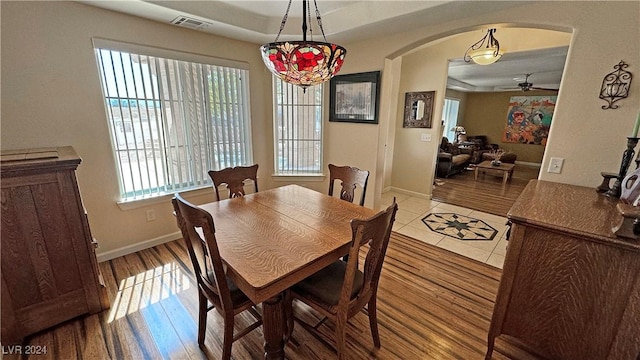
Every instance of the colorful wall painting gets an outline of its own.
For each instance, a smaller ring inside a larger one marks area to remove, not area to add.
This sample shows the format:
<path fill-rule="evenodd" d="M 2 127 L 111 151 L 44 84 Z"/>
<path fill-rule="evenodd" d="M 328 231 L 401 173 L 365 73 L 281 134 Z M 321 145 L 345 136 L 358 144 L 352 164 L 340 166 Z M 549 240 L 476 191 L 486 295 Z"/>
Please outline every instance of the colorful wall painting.
<path fill-rule="evenodd" d="M 511 143 L 546 145 L 547 140 L 557 97 L 558 96 L 514 96 L 510 98 L 506 124 L 502 138 L 502 142 Z"/>

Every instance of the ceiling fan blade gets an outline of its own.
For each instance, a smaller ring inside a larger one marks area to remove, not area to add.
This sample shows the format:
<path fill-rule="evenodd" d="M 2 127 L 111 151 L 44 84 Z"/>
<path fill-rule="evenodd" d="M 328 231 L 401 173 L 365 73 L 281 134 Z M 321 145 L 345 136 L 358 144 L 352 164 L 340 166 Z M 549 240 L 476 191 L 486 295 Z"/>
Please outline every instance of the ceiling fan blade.
<path fill-rule="evenodd" d="M 538 90 L 555 91 L 559 91 L 559 89 L 546 88 L 540 87 L 539 87 L 532 86 L 528 88 L 534 90 Z"/>

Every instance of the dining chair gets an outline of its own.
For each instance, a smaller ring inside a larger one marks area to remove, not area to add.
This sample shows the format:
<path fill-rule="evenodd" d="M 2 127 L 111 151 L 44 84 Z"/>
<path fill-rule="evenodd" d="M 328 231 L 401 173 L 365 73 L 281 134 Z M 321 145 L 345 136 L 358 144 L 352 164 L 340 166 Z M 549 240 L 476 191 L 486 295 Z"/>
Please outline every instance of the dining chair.
<path fill-rule="evenodd" d="M 224 325 L 223 350 L 222 359 L 230 359 L 232 343 L 263 324 L 260 314 L 255 310 L 254 305 L 238 287 L 226 276 L 215 236 L 215 228 L 213 219 L 209 213 L 184 200 L 180 195 L 176 194 L 172 201 L 178 224 L 187 246 L 197 280 L 199 303 L 198 338 L 198 345 L 204 349 L 204 343 L 208 310 L 216 308 L 223 317 Z M 258 320 L 234 336 L 234 316 L 246 310 L 247 310 Z M 210 301 L 212 306 L 207 305 Z"/>
<path fill-rule="evenodd" d="M 241 166 L 231 167 L 220 170 L 210 170 L 208 173 L 213 182 L 216 195 L 218 200 L 220 200 L 219 189 L 221 185 L 226 184 L 226 186 L 229 191 L 229 198 L 233 198 L 243 196 L 245 196 L 244 181 L 248 179 L 253 181 L 255 192 L 258 192 L 257 173 L 259 165 L 255 164 L 250 166 Z"/>
<path fill-rule="evenodd" d="M 295 318 L 304 328 L 322 338 L 318 333 L 317 329 L 327 318 L 335 322 L 335 347 L 339 359 L 345 359 L 345 345 L 347 321 L 366 307 L 372 336 L 375 347 L 380 348 L 380 340 L 377 323 L 377 309 L 376 305 L 378 284 L 395 216 L 398 207 L 394 197 L 393 203 L 385 210 L 368 219 L 363 220 L 351 219 L 352 237 L 348 261 L 337 261 L 295 285 L 288 294 L 285 312 L 287 316 L 287 334 L 285 338 L 289 339 L 293 330 L 292 301 L 296 299 L 305 303 L 325 317 L 314 326 Z M 368 244 L 362 271 L 358 267 L 360 248 Z"/>
<path fill-rule="evenodd" d="M 340 198 L 353 203 L 354 201 L 356 185 L 360 185 L 362 192 L 359 205 L 364 206 L 365 197 L 369 171 L 360 170 L 356 167 L 344 166 L 337 166 L 329 163 L 330 181 L 328 195 L 333 196 L 335 180 L 341 180 L 342 184 L 341 183 L 342 188 L 340 192 Z"/>

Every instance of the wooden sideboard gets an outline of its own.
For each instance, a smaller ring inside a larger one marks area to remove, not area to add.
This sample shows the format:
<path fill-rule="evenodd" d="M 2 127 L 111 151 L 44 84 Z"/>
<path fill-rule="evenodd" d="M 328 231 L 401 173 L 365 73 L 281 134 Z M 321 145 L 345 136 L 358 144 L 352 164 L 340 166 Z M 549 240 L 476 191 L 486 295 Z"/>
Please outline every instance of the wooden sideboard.
<path fill-rule="evenodd" d="M 487 358 L 491 358 L 495 340 L 499 336 L 538 357 L 553 359 L 599 359 L 640 360 L 640 241 L 617 238 L 611 230 L 621 218 L 615 207 L 617 201 L 600 195 L 592 188 L 533 180 L 527 186 L 507 215 L 513 226 L 489 332 Z"/>
<path fill-rule="evenodd" d="M 106 290 L 102 284 L 94 250 L 95 244 L 90 232 L 89 225 L 76 180 L 75 171 L 81 160 L 71 147 L 3 151 L 1 158 L 1 277 L 2 281 L 1 296 L 1 341 L 3 345 L 17 344 L 26 336 L 80 315 L 98 312 L 109 307 Z"/>

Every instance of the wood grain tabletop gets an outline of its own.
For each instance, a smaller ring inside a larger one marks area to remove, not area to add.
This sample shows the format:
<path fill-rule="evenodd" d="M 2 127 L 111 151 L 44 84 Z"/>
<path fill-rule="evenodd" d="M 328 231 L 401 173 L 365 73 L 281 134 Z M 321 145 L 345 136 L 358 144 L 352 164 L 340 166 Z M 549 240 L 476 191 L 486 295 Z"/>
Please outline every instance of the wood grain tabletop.
<path fill-rule="evenodd" d="M 200 207 L 212 215 L 216 229 L 216 237 L 221 255 L 230 270 L 229 275 L 244 292 L 257 304 L 285 290 L 294 284 L 328 265 L 346 253 L 351 239 L 350 221 L 355 218 L 361 219 L 375 215 L 375 211 L 296 185 L 290 185 L 256 193 L 245 196 L 202 205 Z"/>

